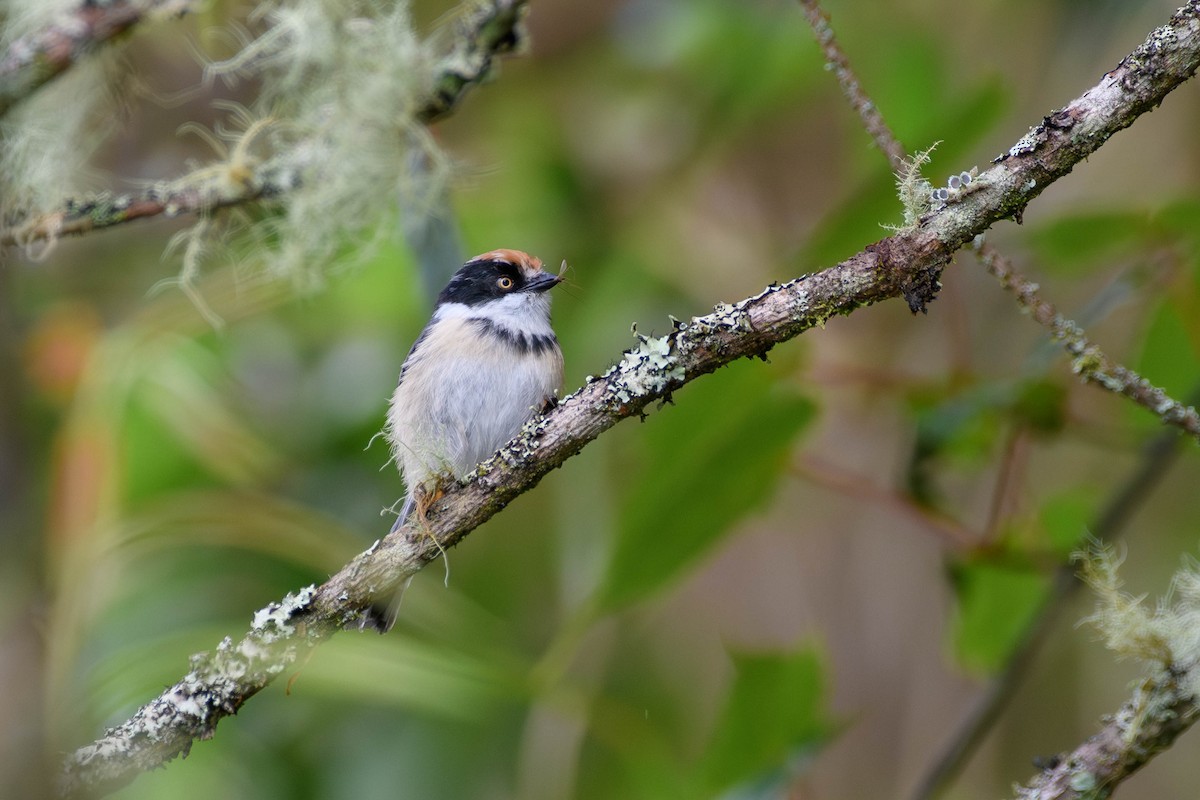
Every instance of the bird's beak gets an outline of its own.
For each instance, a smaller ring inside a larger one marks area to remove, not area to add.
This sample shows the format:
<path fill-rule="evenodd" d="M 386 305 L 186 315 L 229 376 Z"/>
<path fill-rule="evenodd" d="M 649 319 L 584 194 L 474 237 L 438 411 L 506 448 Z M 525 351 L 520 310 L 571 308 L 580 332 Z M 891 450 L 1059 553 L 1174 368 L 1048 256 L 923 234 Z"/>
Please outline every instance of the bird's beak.
<path fill-rule="evenodd" d="M 539 293 L 544 292 L 556 285 L 562 280 L 560 276 L 550 273 L 544 271 L 540 271 L 527 281 L 524 288 L 526 291 Z"/>

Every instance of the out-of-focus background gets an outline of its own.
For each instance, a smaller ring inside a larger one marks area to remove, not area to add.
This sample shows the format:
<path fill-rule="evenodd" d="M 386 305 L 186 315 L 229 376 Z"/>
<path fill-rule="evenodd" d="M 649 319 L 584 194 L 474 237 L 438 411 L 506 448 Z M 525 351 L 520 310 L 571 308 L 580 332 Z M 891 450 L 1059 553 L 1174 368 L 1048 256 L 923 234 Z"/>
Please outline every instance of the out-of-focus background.
<path fill-rule="evenodd" d="M 679 391 L 673 405 L 605 435 L 414 580 L 392 635 L 339 635 L 180 760 L 116 793 L 119 798 L 487 798 L 906 797 L 946 746 L 1040 603 L 1052 574 L 1127 481 L 1160 426 L 1150 414 L 1074 379 L 1065 358 L 969 255 L 961 254 L 925 317 L 896 301 L 836 319 L 773 351 L 769 363 L 741 362 Z M 572 265 L 554 303 L 569 392 L 645 334 L 849 256 L 902 221 L 891 174 L 839 94 L 796 4 L 779 0 L 535 0 L 527 18 L 533 45 L 433 130 L 454 176 L 422 235 L 390 235 L 365 261 L 306 282 L 264 279 L 251 248 L 212 251 L 193 284 L 224 325 L 216 327 L 175 284 L 182 256 L 166 244 L 188 221 L 157 220 L 61 241 L 37 260 L 10 248 L 0 258 L 0 795 L 38 797 L 56 758 L 119 722 L 187 670 L 188 657 L 246 629 L 255 608 L 331 573 L 389 528 L 382 513 L 403 491 L 377 433 L 400 365 L 454 259 L 505 246 Z M 1191 82 L 1047 191 L 1024 216 L 987 234 L 1108 352 L 1183 398 L 1200 382 L 1200 96 Z M 910 151 L 941 141 L 927 174 L 933 181 L 989 162 L 1050 111 L 1091 86 L 1173 12 L 1176 0 L 897 0 L 880 4 L 829 0 L 826 9 L 866 88 Z M 118 191 L 177 176 L 214 155 L 201 137 L 176 134 L 190 120 L 212 128 L 228 114 L 211 101 L 253 102 L 255 82 L 202 81 L 199 54 L 221 59 L 256 29 L 249 4 L 214 2 L 204 13 L 144 28 L 126 46 L 122 69 L 145 89 L 125 97 L 81 182 Z M 951 797 L 1000 797 L 1035 771 L 1030 760 L 1074 747 L 1123 701 L 1138 667 L 1114 660 L 1078 622 L 1093 605 L 1083 592 L 1073 598 Z M 1184 556 L 1196 554 L 1197 455 L 1192 448 L 1140 503 L 1123 537 L 1130 590 L 1161 595 Z M 1200 745 L 1193 735 L 1159 758 L 1124 790 L 1129 797 L 1191 797 Z M 429 32 L 450 4 L 417 1 L 413 18 Z"/>

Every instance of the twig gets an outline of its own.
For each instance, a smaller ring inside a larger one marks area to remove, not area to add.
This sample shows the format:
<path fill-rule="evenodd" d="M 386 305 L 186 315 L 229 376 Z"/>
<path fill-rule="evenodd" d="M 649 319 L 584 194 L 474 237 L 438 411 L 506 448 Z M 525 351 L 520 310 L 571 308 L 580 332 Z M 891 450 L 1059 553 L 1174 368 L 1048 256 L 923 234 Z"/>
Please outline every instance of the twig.
<path fill-rule="evenodd" d="M 300 164 L 291 159 L 285 168 L 268 162 L 245 164 L 237 182 L 202 180 L 191 181 L 184 179 L 137 193 L 118 195 L 107 194 L 80 200 L 70 200 L 62 208 L 39 214 L 20 224 L 0 231 L 0 246 L 22 246 L 116 226 L 139 219 L 208 213 L 286 194 L 300 186 Z M 528 0 L 494 0 L 466 19 L 451 51 L 443 57 L 431 90 L 414 114 L 417 121 L 428 125 L 452 113 L 468 90 L 481 84 L 491 75 L 496 57 L 516 50 L 524 40 L 523 17 Z"/>
<path fill-rule="evenodd" d="M 1090 340 L 1075 322 L 1060 315 L 1053 305 L 1038 296 L 1038 286 L 1027 279 L 1016 270 L 1010 261 L 989 244 L 983 243 L 975 249 L 987 271 L 997 278 L 1003 287 L 1015 295 L 1020 305 L 1038 322 L 1049 330 L 1054 339 L 1058 340 L 1072 357 L 1072 368 L 1083 380 L 1128 398 L 1157 416 L 1165 423 L 1177 427 L 1200 441 L 1200 414 L 1193 408 L 1175 400 L 1135 372 L 1113 361 Z"/>
<path fill-rule="evenodd" d="M 1200 0 L 1193 0 L 1100 82 L 1036 129 L 985 174 L 982 189 L 922 219 L 919 226 L 876 243 L 839 265 L 767 289 L 732 305 L 720 305 L 709 315 L 693 318 L 661 338 L 645 338 L 616 365 L 568 397 L 477 470 L 478 475 L 451 490 L 432 510 L 424 530 L 407 527 L 381 540 L 320 587 L 311 587 L 258 613 L 254 627 L 237 645 L 227 639 L 214 655 L 196 656 L 190 674 L 103 737 L 70 755 L 64 767 L 61 786 L 68 795 L 121 786 L 142 771 L 186 752 L 195 739 L 211 737 L 219 720 L 235 712 L 305 652 L 357 618 L 376 598 L 388 595 L 405 580 L 619 421 L 642 415 L 649 404 L 669 398 L 681 386 L 739 358 L 756 357 L 828 319 L 889 298 L 904 297 L 913 310 L 921 310 L 936 294 L 940 272 L 955 252 L 996 221 L 1016 213 L 1048 185 L 1188 79 L 1200 64 Z"/>
<path fill-rule="evenodd" d="M 829 19 L 817 0 L 798 0 L 825 56 L 827 64 L 832 67 L 839 84 L 851 106 L 859 115 L 865 129 L 886 157 L 893 172 L 898 173 L 903 169 L 906 156 L 905 150 L 885 121 L 881 113 L 863 89 L 846 56 L 835 38 Z"/>
<path fill-rule="evenodd" d="M 1011 511 L 1010 505 L 1013 501 L 1013 486 L 1017 481 L 1018 475 L 1024 473 L 1027 438 L 1027 433 L 1022 426 L 1018 425 L 1007 434 L 983 531 L 982 541 L 990 545 L 996 544 L 1001 525 Z"/>
<path fill-rule="evenodd" d="M 42 29 L 16 39 L 0 59 L 0 117 L 4 116 L 14 105 L 69 68 L 92 51 L 129 31 L 151 14 L 168 14 L 180 16 L 191 10 L 192 0 L 113 0 L 103 3 L 85 1 Z"/>

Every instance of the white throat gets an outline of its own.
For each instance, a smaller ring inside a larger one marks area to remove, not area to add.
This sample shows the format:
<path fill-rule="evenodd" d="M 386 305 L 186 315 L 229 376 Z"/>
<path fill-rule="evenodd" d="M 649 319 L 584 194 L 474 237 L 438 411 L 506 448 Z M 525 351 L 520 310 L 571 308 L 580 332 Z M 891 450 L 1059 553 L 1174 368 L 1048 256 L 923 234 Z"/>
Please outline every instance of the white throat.
<path fill-rule="evenodd" d="M 434 320 L 480 318 L 489 320 L 494 324 L 512 331 L 533 336 L 554 336 L 550 321 L 550 296 L 546 293 L 519 292 L 472 306 L 459 303 L 444 303 L 438 307 L 434 315 Z"/>

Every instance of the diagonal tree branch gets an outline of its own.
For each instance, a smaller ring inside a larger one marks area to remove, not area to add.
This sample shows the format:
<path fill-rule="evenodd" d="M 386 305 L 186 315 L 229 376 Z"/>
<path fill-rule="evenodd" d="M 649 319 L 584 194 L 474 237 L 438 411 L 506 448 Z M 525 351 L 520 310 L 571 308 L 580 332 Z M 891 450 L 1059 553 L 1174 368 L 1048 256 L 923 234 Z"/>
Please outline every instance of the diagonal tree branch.
<path fill-rule="evenodd" d="M 1019 273 L 1010 261 L 992 245 L 985 242 L 973 246 L 979 258 L 989 273 L 996 277 L 1004 288 L 1016 295 L 1019 304 L 1055 338 L 1073 358 L 1072 368 L 1084 381 L 1129 398 L 1164 421 L 1200 439 L 1200 412 L 1175 400 L 1135 372 L 1115 362 L 1090 340 L 1076 323 L 1060 315 L 1053 305 L 1038 295 L 1038 287 Z M 890 129 L 878 108 L 864 90 L 834 34 L 828 17 L 817 0 L 799 0 L 806 17 L 850 105 L 859 115 L 865 129 L 888 160 L 893 172 L 900 173 L 915 166 L 907 163 L 905 149 Z"/>
<path fill-rule="evenodd" d="M 0 117 L 4 116 L 15 104 L 67 70 L 94 50 L 128 32 L 152 14 L 171 14 L 179 16 L 191 10 L 192 0 L 113 0 L 104 4 L 84 0 L 77 7 L 42 29 L 14 40 L 0 59 Z"/>
<path fill-rule="evenodd" d="M 409 526 L 379 541 L 320 587 L 310 587 L 258 612 L 252 629 L 236 644 L 227 638 L 213 654 L 194 656 L 190 673 L 129 719 L 68 757 L 62 777 L 63 792 L 71 794 L 114 788 L 130 781 L 138 773 L 186 752 L 194 739 L 211 737 L 219 720 L 237 710 L 312 647 L 357 618 L 376 597 L 387 595 L 405 580 L 619 421 L 642 414 L 650 403 L 665 400 L 685 384 L 739 358 L 763 356 L 772 348 L 839 314 L 901 296 L 918 312 L 936 295 L 940 273 L 956 251 L 999 220 L 1019 215 L 1033 198 L 1194 74 L 1200 63 L 1200 0 L 1192 0 L 1085 94 L 1045 118 L 977 179 L 979 189 L 922 218 L 917 226 L 875 243 L 839 265 L 788 282 L 681 324 L 663 338 L 645 338 L 608 371 L 563 400 L 553 412 L 529 424 L 520 436 L 477 470 L 476 476 L 450 491 L 431 511 L 426 529 Z"/>
<path fill-rule="evenodd" d="M 0 230 L 0 246 L 22 246 L 120 225 L 140 219 L 209 213 L 283 195 L 300 186 L 297 160 L 289 160 L 285 166 L 268 162 L 239 164 L 237 183 L 200 178 L 209 171 L 197 171 L 195 180 L 183 179 L 132 194 L 105 195 L 66 202 L 62 208 L 40 214 L 17 226 Z M 490 78 L 497 57 L 516 51 L 526 39 L 522 23 L 528 0 L 491 0 L 465 20 L 450 52 L 443 57 L 427 97 L 414 112 L 415 121 L 428 125 L 451 114 L 468 91 Z"/>
<path fill-rule="evenodd" d="M 1200 716 L 1200 707 L 1185 685 L 1190 677 L 1187 671 L 1166 671 L 1161 675 L 1147 679 L 1136 689 L 1133 697 L 1093 736 L 1070 753 L 1059 756 L 1055 766 L 1043 772 L 1026 786 L 1017 788 L 1015 797 L 1019 800 L 1089 800 L 1109 797 L 1117 785 L 1134 773 L 1157 755 L 1170 747 L 1178 736 L 1192 726 Z"/>

